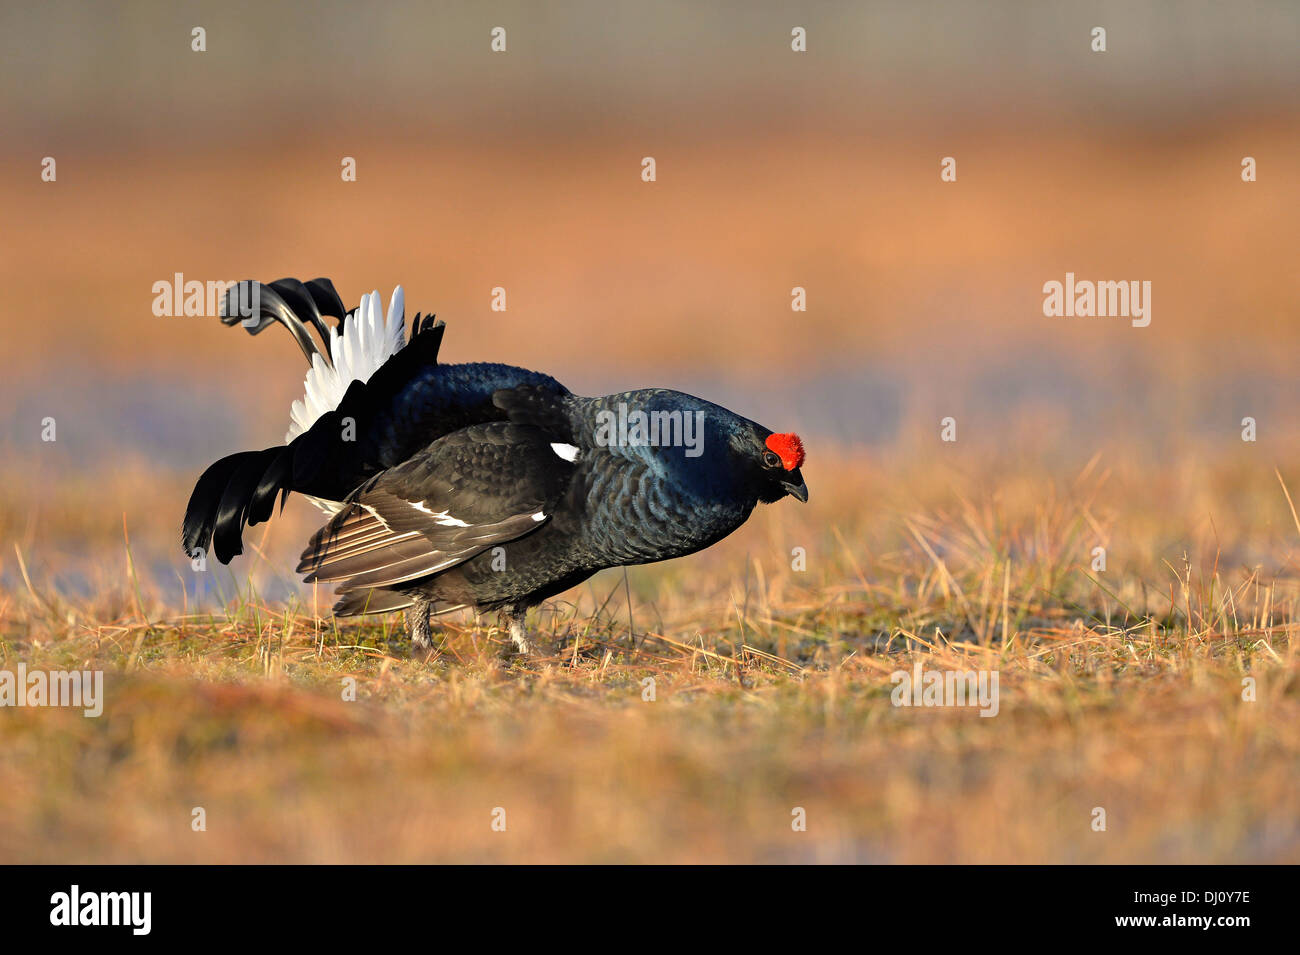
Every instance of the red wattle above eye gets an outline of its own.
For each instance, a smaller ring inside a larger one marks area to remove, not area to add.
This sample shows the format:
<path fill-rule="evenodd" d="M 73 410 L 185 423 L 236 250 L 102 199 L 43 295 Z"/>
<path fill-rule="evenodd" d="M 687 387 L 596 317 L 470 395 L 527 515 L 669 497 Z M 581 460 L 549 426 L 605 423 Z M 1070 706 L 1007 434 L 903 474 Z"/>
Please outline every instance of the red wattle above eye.
<path fill-rule="evenodd" d="M 775 433 L 768 436 L 765 443 L 770 450 L 778 455 L 784 468 L 789 471 L 801 467 L 805 459 L 805 451 L 801 440 L 795 433 Z"/>

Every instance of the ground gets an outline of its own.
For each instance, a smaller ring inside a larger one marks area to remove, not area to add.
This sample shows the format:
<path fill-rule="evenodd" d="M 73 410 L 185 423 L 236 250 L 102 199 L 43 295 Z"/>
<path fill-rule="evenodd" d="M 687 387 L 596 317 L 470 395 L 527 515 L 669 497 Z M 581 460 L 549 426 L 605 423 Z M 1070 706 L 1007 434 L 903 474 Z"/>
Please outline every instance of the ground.
<path fill-rule="evenodd" d="M 246 584 L 221 605 L 195 612 L 138 582 L 129 535 L 103 547 L 120 585 L 78 601 L 58 594 L 22 562 L 23 584 L 0 595 L 3 667 L 104 669 L 107 703 L 98 719 L 55 708 L 3 710 L 5 745 L 0 767 L 0 854 L 10 862 L 816 861 L 821 862 L 1294 862 L 1300 859 L 1300 669 L 1291 639 L 1298 581 L 1289 549 L 1299 536 L 1278 471 L 1221 457 L 1205 481 L 1180 468 L 1108 467 L 1101 453 L 1067 479 L 994 457 L 961 467 L 847 456 L 807 472 L 815 506 L 768 506 L 718 548 L 661 566 L 612 571 L 531 615 L 530 625 L 557 642 L 554 656 L 518 659 L 493 618 L 447 622 L 429 659 L 411 657 L 399 616 L 340 622 L 311 613 L 312 596 L 270 601 Z M 894 672 L 924 670 L 998 671 L 998 710 L 893 706 Z M 304 509 L 257 545 L 268 554 L 312 521 Z M 1271 568 L 1240 563 L 1257 550 L 1277 555 Z"/>

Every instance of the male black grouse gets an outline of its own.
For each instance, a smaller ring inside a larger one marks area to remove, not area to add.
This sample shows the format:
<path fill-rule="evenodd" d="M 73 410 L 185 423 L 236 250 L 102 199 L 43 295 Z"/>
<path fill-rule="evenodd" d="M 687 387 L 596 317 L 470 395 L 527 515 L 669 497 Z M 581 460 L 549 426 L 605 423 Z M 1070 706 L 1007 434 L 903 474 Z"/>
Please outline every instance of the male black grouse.
<path fill-rule="evenodd" d="M 224 456 L 205 471 L 194 488 L 184 519 L 183 542 L 187 555 L 211 552 L 223 564 L 242 551 L 242 527 L 267 520 L 292 490 L 334 515 L 312 538 L 297 568 L 309 581 L 339 582 L 334 613 L 342 616 L 403 610 L 414 647 L 430 647 L 430 615 L 463 608 L 508 612 L 512 639 L 520 653 L 534 649 L 523 627 L 526 609 L 571 588 L 603 568 L 665 560 L 702 550 L 739 528 L 759 501 L 772 503 L 787 495 L 806 502 L 802 443 L 794 433 L 780 434 L 700 398 L 667 389 L 645 389 L 593 398 L 577 396 L 548 375 L 496 363 L 441 364 L 437 359 L 445 323 L 416 315 L 406 341 L 402 288 L 396 288 L 384 317 L 377 291 L 347 312 L 329 279 L 283 279 L 268 285 L 244 281 L 228 291 L 221 320 L 256 334 L 275 321 L 287 326 L 310 363 L 305 397 L 293 404 L 286 444 Z"/>

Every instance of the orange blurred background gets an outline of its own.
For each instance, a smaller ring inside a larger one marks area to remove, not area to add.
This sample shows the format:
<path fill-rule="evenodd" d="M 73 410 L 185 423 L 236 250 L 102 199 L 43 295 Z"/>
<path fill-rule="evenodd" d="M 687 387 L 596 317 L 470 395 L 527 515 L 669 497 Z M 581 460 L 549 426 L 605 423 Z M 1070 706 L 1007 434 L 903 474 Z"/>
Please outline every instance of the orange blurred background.
<path fill-rule="evenodd" d="M 1290 365 L 1300 343 L 1295 259 L 1300 237 L 1300 7 L 1292 3 L 812 3 L 98 4 L 60 2 L 0 10 L 2 287 L 0 318 L 9 367 L 0 389 L 9 535 L 31 537 L 20 516 L 50 506 L 51 486 L 69 477 L 139 469 L 172 478 L 149 498 L 105 500 L 103 511 L 175 536 L 189 483 L 217 455 L 280 441 L 305 368 L 287 336 L 274 329 L 255 340 L 213 319 L 153 316 L 155 281 L 331 276 L 349 306 L 365 291 L 404 284 L 408 306 L 448 320 L 445 360 L 500 360 L 548 371 L 582 394 L 656 384 L 691 390 L 820 446 L 916 447 L 937 442 L 939 417 L 957 417 L 962 441 L 997 448 L 1023 444 L 1076 464 L 1104 443 L 1155 459 L 1187 440 L 1238 442 L 1241 417 L 1257 416 L 1263 450 L 1297 436 L 1289 412 L 1300 393 Z M 1044 318 L 1042 285 L 1070 271 L 1082 278 L 1152 282 L 1152 324 L 1134 329 L 1125 318 Z M 60 422 L 57 447 L 38 440 L 46 415 Z M 957 159 L 957 182 L 940 181 L 941 158 Z M 1257 159 L 1258 182 L 1242 182 L 1242 157 Z M 793 27 L 807 29 L 807 53 L 791 51 Z M 1107 29 L 1107 52 L 1091 51 L 1093 26 Z M 793 287 L 807 289 L 807 312 L 791 311 Z M 356 158 L 357 182 L 341 180 L 342 158 Z M 657 182 L 641 181 L 644 156 L 656 158 Z M 507 311 L 490 309 L 493 287 L 507 289 Z M 506 28 L 506 52 L 489 49 L 495 26 Z M 45 156 L 57 160 L 57 181 L 40 179 Z M 193 28 L 206 30 L 206 52 L 191 50 Z"/>

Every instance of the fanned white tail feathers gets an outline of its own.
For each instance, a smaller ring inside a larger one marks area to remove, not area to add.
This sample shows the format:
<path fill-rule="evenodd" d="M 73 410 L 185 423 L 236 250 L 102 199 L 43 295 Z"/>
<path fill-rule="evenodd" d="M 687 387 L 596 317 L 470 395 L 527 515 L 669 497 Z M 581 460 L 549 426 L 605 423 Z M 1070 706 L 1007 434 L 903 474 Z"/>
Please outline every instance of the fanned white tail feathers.
<path fill-rule="evenodd" d="M 393 292 L 385 319 L 380 310 L 380 296 L 378 290 L 363 296 L 356 312 L 342 323 L 342 333 L 333 327 L 329 331 L 329 351 L 333 359 L 332 366 L 317 354 L 306 376 L 304 398 L 294 401 L 291 408 L 291 422 L 286 437 L 286 443 L 308 430 L 321 416 L 339 405 L 350 383 L 355 380 L 365 381 L 405 344 L 404 295 L 402 287 L 398 285 Z"/>

